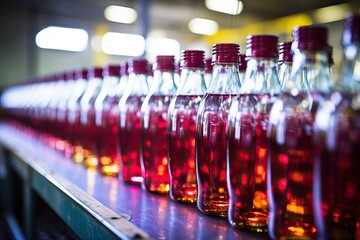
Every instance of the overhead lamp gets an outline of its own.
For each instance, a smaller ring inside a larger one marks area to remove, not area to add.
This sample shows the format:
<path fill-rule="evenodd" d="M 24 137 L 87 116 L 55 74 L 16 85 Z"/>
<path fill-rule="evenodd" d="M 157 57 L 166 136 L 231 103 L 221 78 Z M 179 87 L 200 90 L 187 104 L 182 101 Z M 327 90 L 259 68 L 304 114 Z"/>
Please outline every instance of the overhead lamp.
<path fill-rule="evenodd" d="M 107 20 L 110 21 L 120 23 L 131 24 L 135 22 L 137 18 L 137 13 L 134 9 L 126 7 L 119 6 L 113 5 L 109 5 L 111 6 L 106 7 L 104 11 L 104 15 Z"/>
<path fill-rule="evenodd" d="M 243 9 L 243 3 L 239 0 L 205 0 L 205 4 L 207 8 L 211 10 L 228 14 L 233 15 L 237 15 L 241 13 Z"/>
<path fill-rule="evenodd" d="M 217 22 L 212 20 L 200 18 L 195 18 L 191 20 L 190 21 L 188 25 L 190 31 L 197 34 L 208 35 L 212 35 L 216 33 L 217 33 L 219 27 Z"/>
<path fill-rule="evenodd" d="M 145 39 L 140 35 L 129 34 L 112 32 L 107 32 L 109 33 L 105 33 L 102 39 L 101 44 L 102 50 L 107 54 L 115 55 L 130 56 L 136 57 L 140 56 L 144 53 L 145 47 Z"/>
<path fill-rule="evenodd" d="M 147 40 L 147 44 L 146 46 L 147 52 L 150 56 L 150 58 L 152 58 L 158 55 L 174 55 L 176 59 L 177 58 L 179 57 L 180 53 L 180 45 L 178 41 L 174 39 L 166 38 L 148 38 Z"/>
<path fill-rule="evenodd" d="M 71 51 L 79 52 L 84 50 L 87 48 L 88 40 L 88 34 L 85 30 L 81 29 L 51 26 L 46 28 L 45 28 L 36 34 L 35 41 L 37 46 L 41 48 L 58 50 Z"/>
<path fill-rule="evenodd" d="M 351 10 L 351 8 L 348 4 L 344 3 L 345 4 L 341 4 L 320 8 L 315 10 L 314 13 L 314 18 L 317 23 L 327 23 L 342 20 L 346 17 L 347 13 Z"/>

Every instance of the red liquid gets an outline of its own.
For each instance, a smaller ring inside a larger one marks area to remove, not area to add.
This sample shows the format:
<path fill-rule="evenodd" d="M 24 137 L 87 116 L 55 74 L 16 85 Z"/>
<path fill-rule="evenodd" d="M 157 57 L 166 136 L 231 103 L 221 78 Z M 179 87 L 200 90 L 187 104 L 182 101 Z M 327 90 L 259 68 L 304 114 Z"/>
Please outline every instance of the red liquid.
<path fill-rule="evenodd" d="M 72 158 L 73 161 L 78 163 L 82 162 L 84 158 L 83 153 L 83 148 L 81 145 L 80 137 L 82 130 L 82 126 L 80 120 L 80 108 L 76 106 L 76 109 L 72 110 L 69 111 L 68 118 L 69 125 L 68 129 L 69 129 L 68 133 L 69 143 L 67 150 L 68 154 L 71 154 Z"/>
<path fill-rule="evenodd" d="M 330 120 L 333 124 L 320 136 L 320 148 L 321 181 L 322 219 L 326 225 L 326 237 L 333 239 L 356 239 L 356 232 L 360 232 L 360 219 L 359 210 L 360 196 L 359 192 L 360 186 L 360 179 L 359 175 L 360 165 L 360 156 L 359 152 L 360 146 L 360 109 L 356 110 L 352 108 L 353 98 L 351 95 L 343 95 L 342 101 L 336 107 L 336 111 L 330 116 Z"/>
<path fill-rule="evenodd" d="M 228 203 L 228 192 L 226 178 L 226 135 L 228 111 L 230 107 L 231 103 L 235 96 L 212 94 L 207 94 L 204 101 L 200 105 L 197 118 L 196 147 L 196 150 L 198 194 L 197 204 L 199 209 L 206 214 L 227 217 Z"/>
<path fill-rule="evenodd" d="M 96 123 L 96 138 L 97 152 L 99 157 L 100 163 L 101 172 L 106 175 L 117 176 L 120 170 L 120 158 L 118 138 L 119 119 L 118 98 L 116 97 L 107 97 L 103 103 L 103 107 L 100 118 Z"/>
<path fill-rule="evenodd" d="M 172 96 L 156 96 L 152 95 L 147 103 L 145 100 L 142 106 L 141 139 L 141 160 L 143 177 L 144 177 L 142 185 L 145 189 L 151 192 L 164 193 L 169 193 L 169 182 L 170 182 L 168 170 L 168 163 L 166 139 L 166 129 L 168 114 L 168 107 Z"/>
<path fill-rule="evenodd" d="M 85 166 L 90 167 L 92 168 L 97 166 L 98 164 L 98 159 L 96 151 L 95 134 L 95 128 L 96 130 L 95 121 L 95 114 L 94 103 L 95 99 L 91 99 L 89 109 L 81 110 L 81 120 L 82 130 L 80 136 L 81 142 L 81 146 L 83 146 L 84 150 L 84 160 L 83 162 Z"/>
<path fill-rule="evenodd" d="M 268 207 L 266 177 L 266 159 L 268 148 L 267 128 L 268 124 L 270 104 L 270 99 L 268 95 L 252 94 L 241 95 L 239 100 L 237 101 L 238 105 L 232 105 L 238 109 L 236 116 L 230 120 L 228 128 L 228 183 L 230 200 L 229 203 L 229 220 L 232 225 L 239 228 L 259 232 L 267 231 L 268 215 L 267 216 Z"/>
<path fill-rule="evenodd" d="M 137 183 L 141 183 L 143 180 L 141 171 L 140 158 L 140 133 L 141 111 L 141 105 L 145 97 L 141 96 L 129 96 L 126 102 L 126 106 L 122 106 L 120 110 L 120 116 L 119 139 L 122 164 L 122 177 L 125 182 Z"/>
<path fill-rule="evenodd" d="M 58 139 L 56 143 L 56 149 L 62 152 L 64 152 L 66 148 L 67 143 L 66 139 L 67 139 L 66 133 L 67 133 L 68 126 L 67 115 L 68 113 L 66 109 L 62 108 L 58 108 L 57 111 L 57 125 L 58 135 Z"/>
<path fill-rule="evenodd" d="M 171 112 L 169 116 L 168 127 L 168 149 L 170 178 L 170 195 L 171 199 L 182 202 L 195 203 L 197 198 L 197 187 L 195 161 L 196 161 L 195 154 L 196 121 L 197 110 L 202 97 L 203 96 L 176 96 L 176 101 L 175 106 L 176 110 Z"/>
<path fill-rule="evenodd" d="M 313 117 L 310 112 L 302 107 L 304 103 L 306 94 L 300 95 L 296 98 L 288 94 L 284 93 L 282 97 L 283 108 L 275 102 L 272 112 L 272 117 L 278 118 L 278 122 L 276 126 L 270 122 L 269 130 L 270 138 L 270 160 L 268 168 L 268 185 L 270 210 L 269 217 L 269 234 L 274 238 L 289 237 L 301 239 L 315 238 L 317 231 L 314 225 L 313 200 L 313 166 L 314 162 L 313 157 Z"/>

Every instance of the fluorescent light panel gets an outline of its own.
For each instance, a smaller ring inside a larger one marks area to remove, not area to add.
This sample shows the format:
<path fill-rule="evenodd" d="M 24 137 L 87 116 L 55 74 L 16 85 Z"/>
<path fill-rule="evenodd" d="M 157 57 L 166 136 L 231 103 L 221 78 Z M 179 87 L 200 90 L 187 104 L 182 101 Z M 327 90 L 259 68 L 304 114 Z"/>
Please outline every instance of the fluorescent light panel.
<path fill-rule="evenodd" d="M 35 40 L 37 46 L 41 48 L 47 49 L 51 49 L 68 51 L 72 51 L 79 52 L 84 50 L 87 48 L 88 40 L 88 35 L 86 31 L 82 29 L 69 28 L 61 27 L 51 26 L 41 30 L 41 31 L 37 33 Z"/>
<path fill-rule="evenodd" d="M 195 18 L 191 20 L 190 21 L 188 25 L 190 31 L 197 34 L 208 35 L 212 35 L 218 32 L 218 23 L 215 21 L 207 19 L 199 18 Z"/>
<path fill-rule="evenodd" d="M 205 0 L 205 4 L 207 8 L 211 10 L 228 14 L 233 15 L 237 15 L 241 13 L 243 9 L 243 3 L 239 0 Z"/>
<path fill-rule="evenodd" d="M 104 13 L 105 18 L 109 21 L 121 23 L 130 24 L 135 22 L 137 18 L 137 13 L 134 9 L 126 7 L 112 5 L 105 8 Z"/>
<path fill-rule="evenodd" d="M 130 56 L 140 56 L 144 53 L 145 47 L 145 42 L 144 38 L 140 35 L 126 34 L 122 33 L 108 32 L 103 37 L 101 42 L 102 48 L 103 51 L 107 54 L 115 55 Z"/>
<path fill-rule="evenodd" d="M 342 20 L 347 16 L 347 14 L 351 9 L 351 8 L 348 4 L 344 3 L 344 4 L 335 5 L 326 7 L 320 8 L 314 11 L 314 17 L 316 22 L 321 23 L 327 23 Z"/>
<path fill-rule="evenodd" d="M 178 41 L 174 39 L 164 38 L 148 38 L 147 41 L 147 52 L 153 56 L 162 55 L 174 55 L 176 59 L 179 56 L 180 52 L 180 45 Z"/>

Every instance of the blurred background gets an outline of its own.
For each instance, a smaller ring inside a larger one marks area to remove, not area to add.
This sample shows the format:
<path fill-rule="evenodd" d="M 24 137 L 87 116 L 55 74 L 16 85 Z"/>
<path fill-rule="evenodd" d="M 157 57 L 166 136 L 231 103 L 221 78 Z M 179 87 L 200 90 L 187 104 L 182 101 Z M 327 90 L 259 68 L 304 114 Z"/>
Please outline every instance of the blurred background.
<path fill-rule="evenodd" d="M 278 34 L 281 42 L 291 40 L 291 31 L 294 26 L 314 24 L 326 24 L 329 28 L 329 42 L 334 48 L 335 65 L 333 69 L 335 80 L 341 55 L 341 36 L 343 28 L 343 19 L 351 13 L 359 13 L 360 1 L 356 0 L 344 1 L 334 0 L 178 0 L 6 0 L 0 5 L 0 88 L 33 77 L 95 65 L 103 65 L 109 63 L 117 63 L 133 57 L 146 57 L 151 63 L 157 54 L 173 54 L 178 58 L 182 49 L 198 49 L 205 50 L 206 56 L 210 57 L 212 43 L 233 42 L 240 44 L 242 53 L 245 53 L 245 44 L 246 36 L 252 34 Z"/>

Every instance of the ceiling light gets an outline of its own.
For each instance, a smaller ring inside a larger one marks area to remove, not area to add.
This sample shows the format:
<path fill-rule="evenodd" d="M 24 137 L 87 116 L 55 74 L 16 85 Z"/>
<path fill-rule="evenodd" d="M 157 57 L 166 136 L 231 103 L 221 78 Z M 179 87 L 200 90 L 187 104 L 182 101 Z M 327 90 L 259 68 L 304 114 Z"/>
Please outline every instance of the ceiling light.
<path fill-rule="evenodd" d="M 152 59 L 156 56 L 159 55 L 174 55 L 176 59 L 177 58 L 179 57 L 180 53 L 180 45 L 178 41 L 174 39 L 164 38 L 148 38 L 147 41 L 147 45 L 146 47 L 148 55 L 149 53 L 149 58 Z"/>
<path fill-rule="evenodd" d="M 104 13 L 105 18 L 109 21 L 121 23 L 130 24 L 135 22 L 137 18 L 137 13 L 134 9 L 126 7 L 112 5 L 105 8 Z"/>
<path fill-rule="evenodd" d="M 344 3 L 346 4 L 333 5 L 328 7 L 320 8 L 314 11 L 314 18 L 317 23 L 327 23 L 342 20 L 346 17 L 347 13 L 351 10 L 351 8 L 348 4 Z"/>
<path fill-rule="evenodd" d="M 86 49 L 88 42 L 88 35 L 86 31 L 82 29 L 68 28 L 51 26 L 41 30 L 41 31 L 36 34 L 35 40 L 38 47 L 46 49 L 50 49 L 70 51 L 82 51 Z"/>
<path fill-rule="evenodd" d="M 107 32 L 103 37 L 101 42 L 102 48 L 103 51 L 107 54 L 117 55 L 130 56 L 140 56 L 144 53 L 145 47 L 145 42 L 144 38 L 140 35 L 128 34 L 111 32 Z"/>
<path fill-rule="evenodd" d="M 220 12 L 232 15 L 237 15 L 241 13 L 243 9 L 243 3 L 239 0 L 205 0 L 205 4 L 207 8 L 211 10 Z"/>
<path fill-rule="evenodd" d="M 207 35 L 212 35 L 218 32 L 218 24 L 216 21 L 200 18 L 195 18 L 191 20 L 190 21 L 188 25 L 188 26 L 191 32 L 198 34 Z"/>

